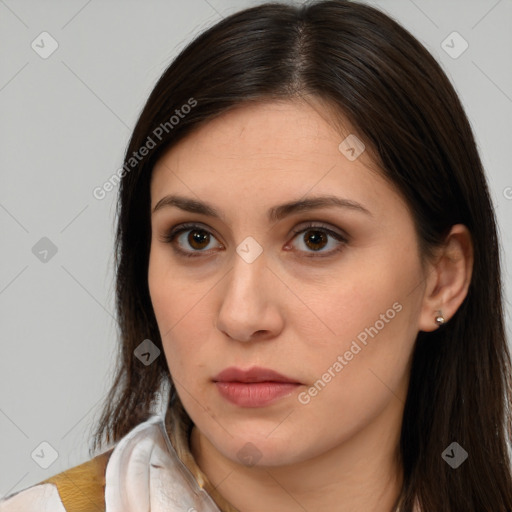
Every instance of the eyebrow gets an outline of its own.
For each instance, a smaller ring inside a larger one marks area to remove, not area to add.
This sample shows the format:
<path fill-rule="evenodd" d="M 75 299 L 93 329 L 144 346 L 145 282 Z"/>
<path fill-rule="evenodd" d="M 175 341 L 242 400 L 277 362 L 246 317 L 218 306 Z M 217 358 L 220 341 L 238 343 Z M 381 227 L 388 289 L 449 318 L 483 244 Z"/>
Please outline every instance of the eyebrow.
<path fill-rule="evenodd" d="M 339 207 L 349 209 L 373 216 L 369 210 L 359 203 L 355 201 L 331 195 L 324 195 L 307 198 L 289 202 L 272 207 L 268 210 L 267 215 L 270 222 L 276 222 L 295 213 L 309 211 L 314 209 L 332 207 Z M 152 214 L 165 207 L 175 207 L 188 212 L 201 214 L 225 220 L 225 217 L 218 210 L 208 203 L 178 195 L 167 195 L 158 201 L 153 209 Z"/>

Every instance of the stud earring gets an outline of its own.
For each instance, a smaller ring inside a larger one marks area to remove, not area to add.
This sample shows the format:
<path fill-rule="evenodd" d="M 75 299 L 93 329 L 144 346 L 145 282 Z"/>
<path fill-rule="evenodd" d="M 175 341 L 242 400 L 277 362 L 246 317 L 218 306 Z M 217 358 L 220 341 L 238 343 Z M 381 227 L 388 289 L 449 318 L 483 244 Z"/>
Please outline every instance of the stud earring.
<path fill-rule="evenodd" d="M 440 326 L 442 325 L 446 322 L 444 317 L 442 313 L 442 311 L 438 310 L 437 313 L 437 317 L 436 315 L 435 321 L 439 327 Z"/>

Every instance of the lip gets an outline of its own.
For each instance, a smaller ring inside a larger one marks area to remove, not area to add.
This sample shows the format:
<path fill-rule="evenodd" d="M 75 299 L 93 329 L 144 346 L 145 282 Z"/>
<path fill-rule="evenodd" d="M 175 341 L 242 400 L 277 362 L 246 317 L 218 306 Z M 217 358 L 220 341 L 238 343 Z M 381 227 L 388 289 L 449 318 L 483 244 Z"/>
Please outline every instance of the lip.
<path fill-rule="evenodd" d="M 245 370 L 237 367 L 229 367 L 220 372 L 217 376 L 212 379 L 216 382 L 234 382 L 249 383 L 272 382 L 302 384 L 298 381 L 288 377 L 268 368 L 258 367 L 255 366 Z"/>
<path fill-rule="evenodd" d="M 291 394 L 301 383 L 295 380 L 270 369 L 258 367 L 253 367 L 246 370 L 234 367 L 230 367 L 219 373 L 213 380 L 220 394 L 227 400 L 232 403 L 241 407 L 263 407 L 272 403 Z"/>

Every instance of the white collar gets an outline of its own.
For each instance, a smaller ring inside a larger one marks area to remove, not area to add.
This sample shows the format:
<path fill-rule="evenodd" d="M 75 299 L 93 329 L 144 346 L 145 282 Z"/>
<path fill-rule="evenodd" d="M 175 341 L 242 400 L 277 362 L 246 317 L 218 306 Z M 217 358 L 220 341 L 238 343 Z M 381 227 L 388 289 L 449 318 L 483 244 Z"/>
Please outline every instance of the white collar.
<path fill-rule="evenodd" d="M 192 474 L 179 458 L 166 432 L 164 418 L 158 415 L 154 415 L 134 428 L 116 444 L 107 464 L 105 476 L 105 496 L 106 512 L 221 512 L 216 504 L 206 490 L 201 488 Z"/>

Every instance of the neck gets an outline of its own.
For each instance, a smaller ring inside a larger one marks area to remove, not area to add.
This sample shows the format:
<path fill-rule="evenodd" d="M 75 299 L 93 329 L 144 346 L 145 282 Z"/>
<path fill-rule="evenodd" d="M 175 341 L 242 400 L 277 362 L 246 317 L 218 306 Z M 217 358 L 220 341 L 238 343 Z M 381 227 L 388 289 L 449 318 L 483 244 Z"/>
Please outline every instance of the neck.
<path fill-rule="evenodd" d="M 194 425 L 190 440 L 192 453 L 198 465 L 225 499 L 242 512 L 254 512 L 264 510 L 278 510 L 282 512 L 300 512 L 325 509 L 340 512 L 393 512 L 401 489 L 403 476 L 398 451 L 401 417 L 396 408 L 392 407 L 383 413 L 364 429 L 334 448 L 316 457 L 292 465 L 265 467 L 258 466 L 246 467 L 222 455 Z"/>

